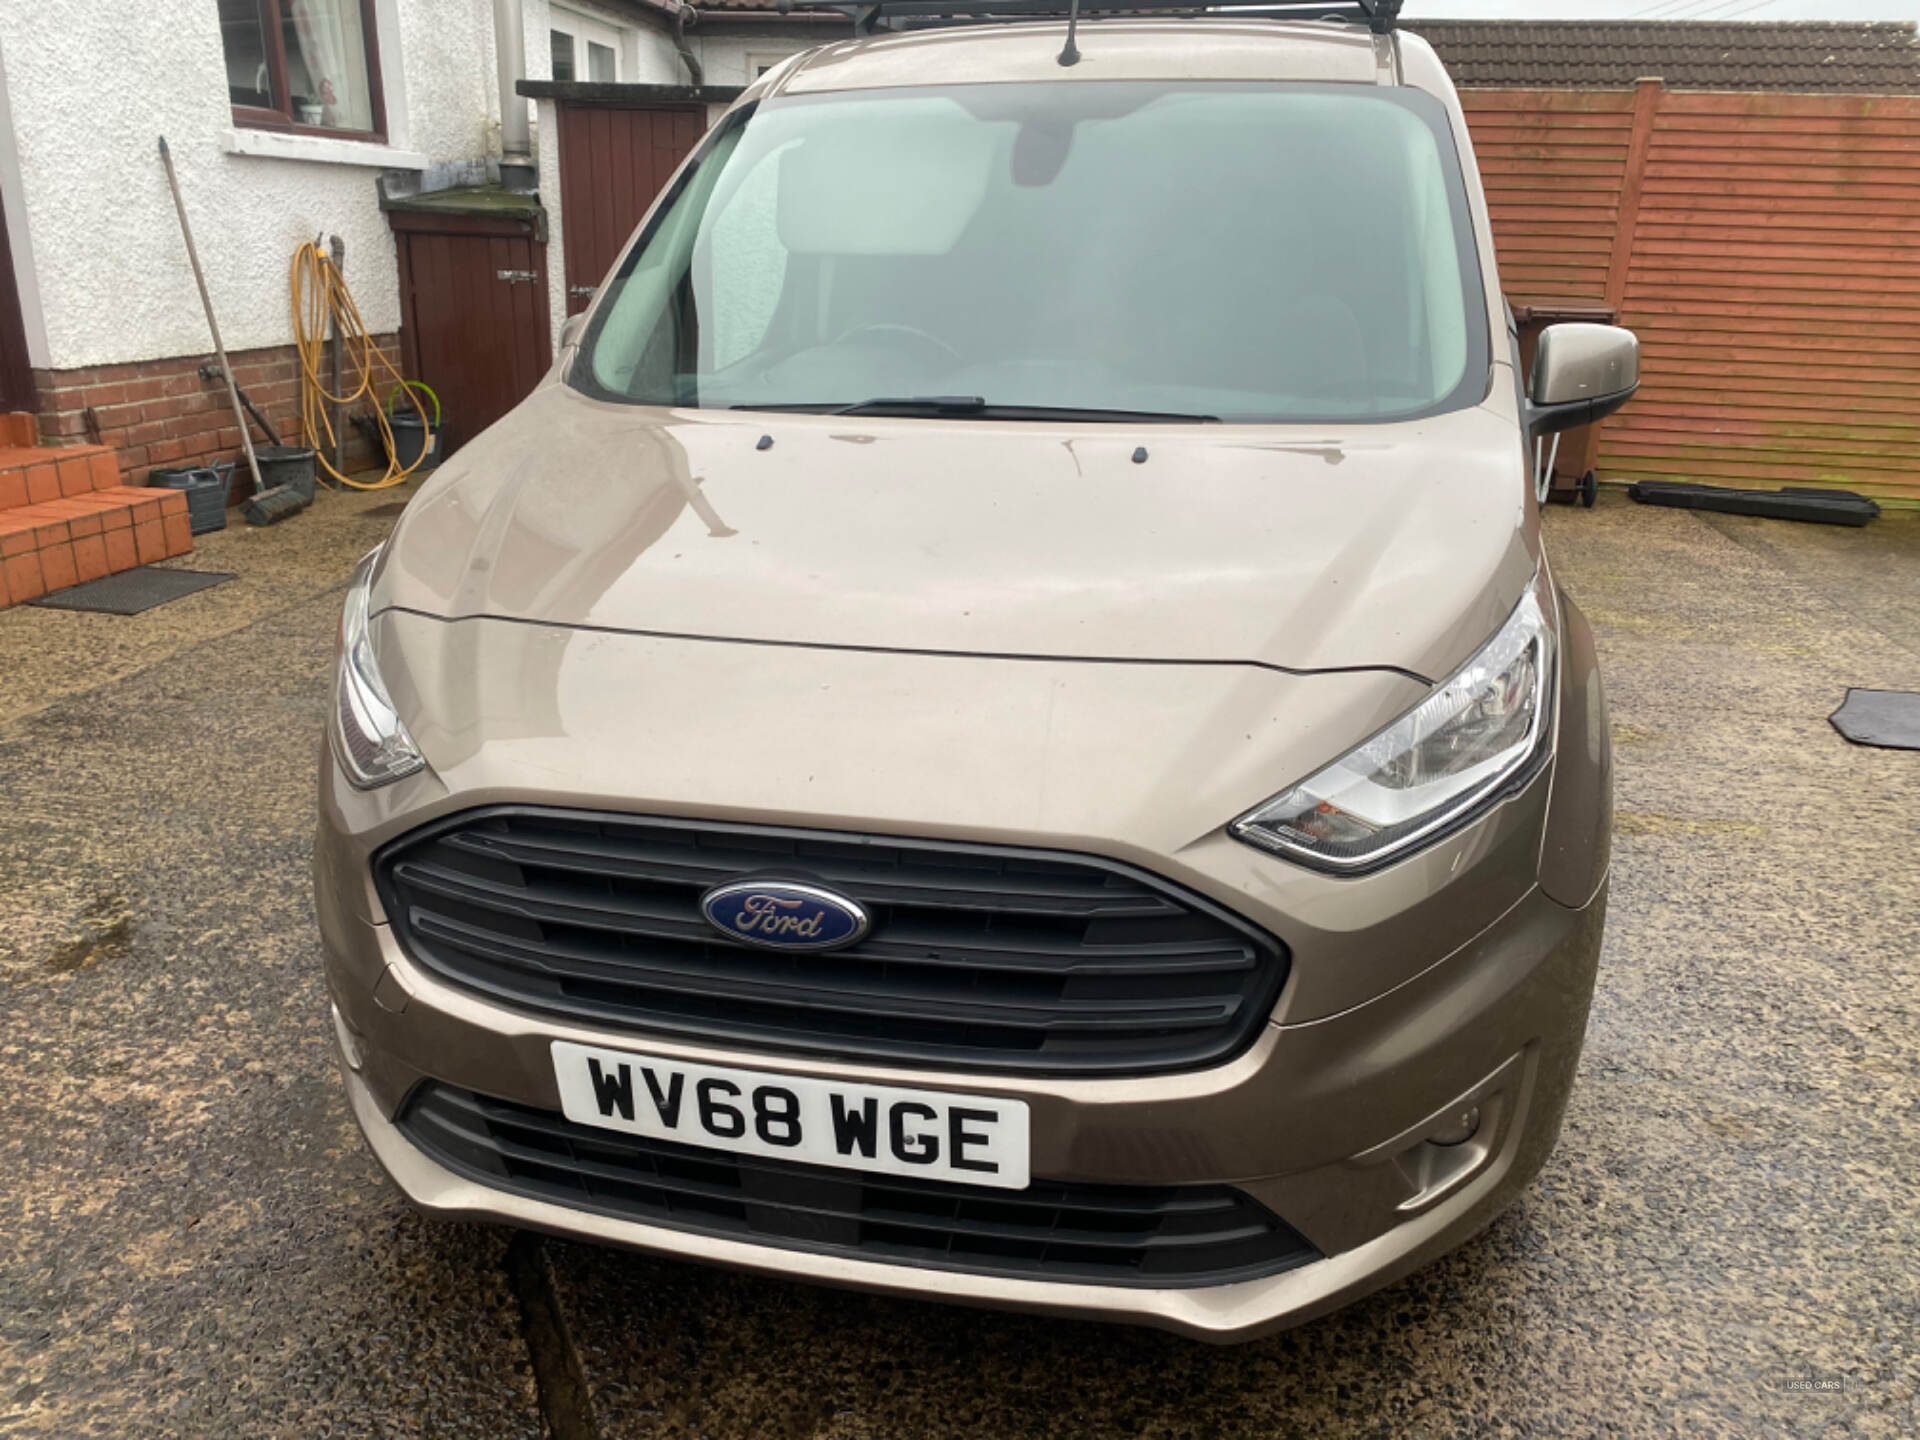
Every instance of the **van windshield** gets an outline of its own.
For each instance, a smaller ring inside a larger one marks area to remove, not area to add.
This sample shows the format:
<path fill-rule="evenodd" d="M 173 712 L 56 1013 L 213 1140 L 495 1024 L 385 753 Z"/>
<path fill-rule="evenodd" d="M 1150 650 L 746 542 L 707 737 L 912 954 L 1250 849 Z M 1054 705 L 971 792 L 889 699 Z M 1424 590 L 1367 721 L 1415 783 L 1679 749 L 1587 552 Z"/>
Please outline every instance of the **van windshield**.
<path fill-rule="evenodd" d="M 1461 171 L 1441 103 L 1420 91 L 1371 87 L 1066 81 L 862 91 L 773 99 L 735 112 L 705 143 L 609 280 L 571 371 L 571 383 L 604 399 L 675 407 L 833 409 L 889 398 L 942 397 L 943 412 L 1116 412 L 1248 422 L 1406 419 L 1479 402 L 1487 384 L 1489 333 Z"/>

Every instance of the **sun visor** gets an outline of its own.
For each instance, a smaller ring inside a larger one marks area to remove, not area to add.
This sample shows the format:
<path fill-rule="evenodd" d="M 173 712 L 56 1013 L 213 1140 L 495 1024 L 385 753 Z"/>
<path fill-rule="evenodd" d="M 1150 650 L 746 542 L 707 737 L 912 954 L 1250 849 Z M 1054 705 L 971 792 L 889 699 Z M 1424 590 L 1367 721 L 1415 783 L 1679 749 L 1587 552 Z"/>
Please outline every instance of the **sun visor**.
<path fill-rule="evenodd" d="M 859 103 L 844 107 L 854 113 L 843 122 L 809 128 L 806 139 L 780 156 L 778 227 L 780 242 L 790 253 L 833 255 L 932 255 L 948 253 L 979 206 L 1000 141 L 993 127 L 957 123 L 960 111 L 950 101 L 931 102 L 921 115 L 901 115 L 898 104 L 889 106 L 885 125 L 861 123 Z"/>

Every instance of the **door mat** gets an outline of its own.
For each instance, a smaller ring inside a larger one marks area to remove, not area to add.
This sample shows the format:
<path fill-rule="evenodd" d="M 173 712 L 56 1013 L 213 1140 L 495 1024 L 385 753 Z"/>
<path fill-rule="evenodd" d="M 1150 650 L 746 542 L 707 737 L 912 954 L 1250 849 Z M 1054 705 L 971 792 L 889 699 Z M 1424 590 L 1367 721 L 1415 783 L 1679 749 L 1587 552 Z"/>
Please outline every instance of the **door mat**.
<path fill-rule="evenodd" d="M 198 571 L 143 566 L 55 592 L 28 602 L 40 607 L 125 615 L 133 615 L 236 578 L 235 573 Z"/>
<path fill-rule="evenodd" d="M 1883 748 L 1920 750 L 1920 693 L 1849 688 L 1842 706 L 1829 717 L 1835 728 L 1852 743 Z"/>

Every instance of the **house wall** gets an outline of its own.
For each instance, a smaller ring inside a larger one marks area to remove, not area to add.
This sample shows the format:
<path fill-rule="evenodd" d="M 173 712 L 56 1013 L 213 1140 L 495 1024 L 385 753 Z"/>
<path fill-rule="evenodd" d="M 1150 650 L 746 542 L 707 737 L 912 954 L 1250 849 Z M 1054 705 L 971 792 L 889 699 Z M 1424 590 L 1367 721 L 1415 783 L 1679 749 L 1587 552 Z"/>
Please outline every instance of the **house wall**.
<path fill-rule="evenodd" d="M 287 270 L 296 247 L 325 233 L 345 240 L 345 274 L 368 330 L 393 354 L 399 315 L 396 251 L 374 187 L 381 170 L 410 171 L 499 153 L 491 0 L 377 0 L 376 31 L 388 136 L 384 144 L 275 134 L 233 125 L 215 0 L 147 0 L 140 5 L 40 0 L 32 5 L 0 4 L 0 169 L 35 374 L 41 437 L 52 443 L 94 440 L 114 447 L 130 480 L 152 465 L 194 463 L 231 457 L 239 438 L 223 393 L 197 375 L 211 342 L 156 145 L 167 136 L 221 330 L 243 388 L 289 441 L 295 435 L 298 390 Z M 356 435 L 350 461 L 371 458 Z"/>
<path fill-rule="evenodd" d="M 777 59 L 837 39 L 847 38 L 840 28 L 809 26 L 805 28 L 770 26 L 764 27 L 716 23 L 689 33 L 689 44 L 701 60 L 708 86 L 745 86 L 758 76 L 753 63 Z"/>
<path fill-rule="evenodd" d="M 1642 340 L 1643 382 L 1635 401 L 1601 427 L 1597 466 L 1603 479 L 1657 478 L 1758 486 L 1838 484 L 1895 504 L 1920 504 L 1920 172 L 1920 97 L 1669 91 L 1652 81 L 1630 91 L 1466 90 L 1461 95 L 1486 183 L 1503 282 L 1514 305 L 1609 304 Z"/>
<path fill-rule="evenodd" d="M 102 444 L 114 451 L 126 484 L 141 484 L 150 468 L 213 464 L 235 459 L 241 442 L 224 384 L 207 381 L 198 371 L 211 355 L 200 353 L 37 372 L 39 408 L 36 420 L 43 444 Z M 301 392 L 298 352 L 290 345 L 227 351 L 237 384 L 286 444 L 299 444 Z M 346 434 L 346 471 L 385 464 L 374 443 L 349 423 Z M 391 334 L 373 337 L 392 365 L 400 366 L 399 336 Z M 238 466 L 231 491 L 236 502 L 252 491 L 243 466 Z M 252 433 L 256 444 L 266 443 L 257 426 Z"/>
<path fill-rule="evenodd" d="M 294 248 L 324 231 L 346 239 L 346 274 L 370 330 L 391 332 L 399 321 L 394 246 L 376 202 L 374 179 L 381 168 L 413 169 L 498 151 L 491 9 L 485 0 L 380 0 L 378 32 L 390 127 L 388 145 L 284 137 L 233 127 L 214 0 L 151 0 L 135 6 L 93 0 L 41 0 L 0 6 L 0 36 L 23 213 L 8 213 L 17 240 L 24 230 L 40 333 L 29 338 L 35 366 L 57 371 L 204 351 L 208 334 L 156 148 L 157 137 L 167 135 L 226 342 L 242 351 L 291 341 L 287 270 Z M 138 61 L 124 71 L 110 61 Z"/>

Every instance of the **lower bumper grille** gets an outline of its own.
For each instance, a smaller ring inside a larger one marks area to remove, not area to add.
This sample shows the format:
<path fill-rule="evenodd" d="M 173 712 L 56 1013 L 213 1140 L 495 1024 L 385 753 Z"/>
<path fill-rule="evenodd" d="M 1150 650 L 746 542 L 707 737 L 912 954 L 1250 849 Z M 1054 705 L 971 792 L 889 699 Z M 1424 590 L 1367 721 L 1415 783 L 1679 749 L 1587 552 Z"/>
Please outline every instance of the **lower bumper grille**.
<path fill-rule="evenodd" d="M 612 1217 L 785 1248 L 845 1254 L 869 1260 L 1024 1278 L 1154 1287 L 1195 1287 L 1271 1275 L 1322 1258 L 1303 1238 L 1247 1195 L 1228 1186 L 1140 1187 L 1035 1182 L 1024 1192 L 935 1183 L 778 1162 L 627 1136 L 575 1124 L 561 1116 L 429 1081 L 412 1095 L 398 1122 L 410 1141 L 446 1167 L 496 1189 Z"/>

